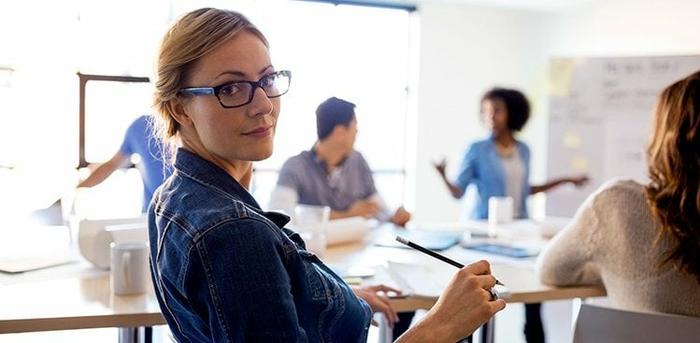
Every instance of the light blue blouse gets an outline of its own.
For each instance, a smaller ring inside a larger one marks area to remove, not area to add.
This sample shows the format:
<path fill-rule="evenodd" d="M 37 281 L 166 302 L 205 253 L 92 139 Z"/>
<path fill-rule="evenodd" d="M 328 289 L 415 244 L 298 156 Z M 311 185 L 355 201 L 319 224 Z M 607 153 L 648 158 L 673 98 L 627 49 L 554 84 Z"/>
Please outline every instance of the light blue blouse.
<path fill-rule="evenodd" d="M 495 196 L 506 196 L 506 185 L 505 174 L 501 158 L 497 152 L 493 137 L 472 143 L 466 151 L 455 183 L 464 193 L 470 184 L 474 184 L 477 188 L 477 203 L 471 215 L 472 219 L 488 219 L 488 198 Z M 517 149 L 524 166 L 522 195 L 520 199 L 513 199 L 519 202 L 520 211 L 516 214 L 518 218 L 527 218 L 526 199 L 530 192 L 529 178 L 530 168 L 530 151 L 526 144 L 520 141 L 516 141 Z"/>

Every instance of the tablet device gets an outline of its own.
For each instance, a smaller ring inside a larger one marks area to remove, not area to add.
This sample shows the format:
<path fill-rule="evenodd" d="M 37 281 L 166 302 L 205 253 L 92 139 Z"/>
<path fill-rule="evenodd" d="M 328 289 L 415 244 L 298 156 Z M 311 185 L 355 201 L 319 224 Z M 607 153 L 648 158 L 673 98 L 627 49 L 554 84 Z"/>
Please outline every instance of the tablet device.
<path fill-rule="evenodd" d="M 412 249 L 411 248 L 396 241 L 396 236 L 399 235 L 430 250 L 440 251 L 445 250 L 455 245 L 459 242 L 461 235 L 457 233 L 451 233 L 436 231 L 420 231 L 402 229 L 398 230 L 393 230 L 388 234 L 381 235 L 373 243 L 378 246 L 392 247 L 408 249 Z"/>
<path fill-rule="evenodd" d="M 485 243 L 467 243 L 463 245 L 464 248 L 484 252 L 486 253 L 499 255 L 516 258 L 525 258 L 530 257 L 537 256 L 538 252 L 537 250 L 514 246 L 505 244 L 497 243 Z"/>

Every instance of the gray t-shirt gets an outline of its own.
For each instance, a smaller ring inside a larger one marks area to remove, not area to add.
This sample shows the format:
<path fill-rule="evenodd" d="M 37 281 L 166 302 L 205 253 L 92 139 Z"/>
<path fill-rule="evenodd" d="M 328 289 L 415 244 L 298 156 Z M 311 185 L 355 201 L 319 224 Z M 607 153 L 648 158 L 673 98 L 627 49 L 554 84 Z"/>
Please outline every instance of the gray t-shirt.
<path fill-rule="evenodd" d="M 523 191 L 523 181 L 525 177 L 525 167 L 519 153 L 514 153 L 509 156 L 505 156 L 501 155 L 500 157 L 503 166 L 505 177 L 506 195 L 511 197 L 514 199 L 513 204 L 513 214 L 517 216 L 520 212 L 520 208 L 521 202 L 517 199 L 521 199 Z"/>
<path fill-rule="evenodd" d="M 325 163 L 318 158 L 313 150 L 303 152 L 287 160 L 282 167 L 279 174 L 277 185 L 293 189 L 297 192 L 299 204 L 322 206 L 327 206 L 336 211 L 345 211 L 357 200 L 367 199 L 377 193 L 370 168 L 363 156 L 355 150 L 335 169 L 330 173 L 326 172 Z"/>

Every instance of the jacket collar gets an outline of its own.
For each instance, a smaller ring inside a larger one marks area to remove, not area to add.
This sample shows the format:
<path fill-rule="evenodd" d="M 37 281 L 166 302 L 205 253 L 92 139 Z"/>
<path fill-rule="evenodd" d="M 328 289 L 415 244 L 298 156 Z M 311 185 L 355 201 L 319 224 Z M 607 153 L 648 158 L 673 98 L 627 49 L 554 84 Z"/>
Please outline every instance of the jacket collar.
<path fill-rule="evenodd" d="M 241 201 L 257 210 L 261 211 L 261 207 L 249 192 L 236 180 L 220 167 L 183 148 L 178 148 L 176 155 L 174 166 L 175 170 L 180 172 L 194 179 L 207 185 L 218 189 Z"/>

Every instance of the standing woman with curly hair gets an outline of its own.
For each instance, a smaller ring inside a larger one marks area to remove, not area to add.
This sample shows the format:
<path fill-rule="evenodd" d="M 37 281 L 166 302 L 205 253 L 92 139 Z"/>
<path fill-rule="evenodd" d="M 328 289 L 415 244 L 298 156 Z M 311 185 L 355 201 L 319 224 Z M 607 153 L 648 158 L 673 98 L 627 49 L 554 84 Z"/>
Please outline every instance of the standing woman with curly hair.
<path fill-rule="evenodd" d="M 604 185 L 582 205 L 571 225 L 557 235 L 540 257 L 539 272 L 544 283 L 561 286 L 587 284 L 604 285 L 614 306 L 622 309 L 647 312 L 661 312 L 700 317 L 700 72 L 696 72 L 665 89 L 660 95 L 656 110 L 651 141 L 647 150 L 650 182 L 646 186 L 630 180 L 613 180 Z"/>
<path fill-rule="evenodd" d="M 477 188 L 477 200 L 471 218 L 483 220 L 488 218 L 488 198 L 508 196 L 513 198 L 513 213 L 516 218 L 528 218 L 526 200 L 529 195 L 550 190 L 566 183 L 572 183 L 579 186 L 587 182 L 588 178 L 584 176 L 559 178 L 540 185 L 529 184 L 530 164 L 530 150 L 526 144 L 516 139 L 516 133 L 523 129 L 530 117 L 530 105 L 524 94 L 518 90 L 502 88 L 493 88 L 484 94 L 481 100 L 481 114 L 483 122 L 491 132 L 490 137 L 471 144 L 465 153 L 458 176 L 454 181 L 450 181 L 446 175 L 446 160 L 434 166 L 453 197 L 458 199 L 462 198 L 468 186 L 472 184 Z M 541 321 L 540 304 L 525 304 L 525 336 L 528 343 L 544 342 L 544 331 Z"/>

